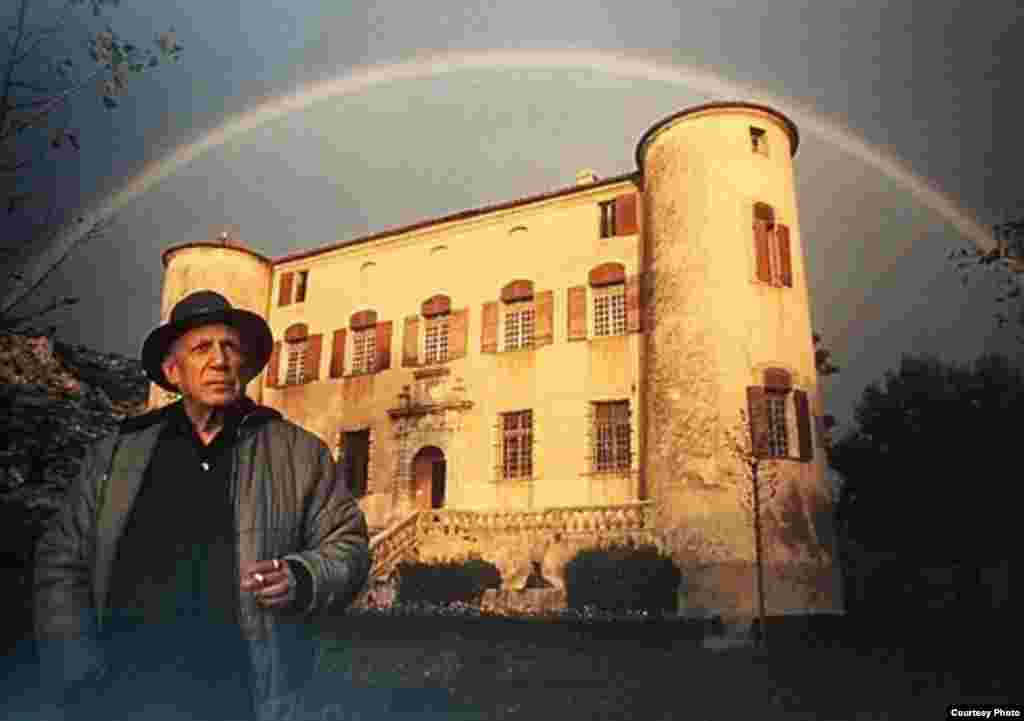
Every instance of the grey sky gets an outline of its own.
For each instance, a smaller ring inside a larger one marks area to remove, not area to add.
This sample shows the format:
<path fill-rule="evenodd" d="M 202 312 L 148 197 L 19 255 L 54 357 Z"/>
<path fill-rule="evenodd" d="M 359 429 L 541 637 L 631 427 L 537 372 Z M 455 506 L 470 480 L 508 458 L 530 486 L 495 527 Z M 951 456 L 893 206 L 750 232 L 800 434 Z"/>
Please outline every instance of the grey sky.
<path fill-rule="evenodd" d="M 86 141 L 80 159 L 60 166 L 60 199 L 69 210 L 115 191 L 145 163 L 202 134 L 225 117 L 312 79 L 338 77 L 356 66 L 406 60 L 429 50 L 564 48 L 610 50 L 706 67 L 728 78 L 813 106 L 897 155 L 989 224 L 1024 208 L 1016 174 L 1022 160 L 1010 83 L 1023 61 L 1018 3 L 756 1 L 687 3 L 499 2 L 484 3 L 387 1 L 368 4 L 302 1 L 247 3 L 225 1 L 152 3 L 133 0 L 111 15 L 119 32 L 144 38 L 173 24 L 186 48 L 184 61 L 134 88 L 117 113 L 106 115 L 90 97 L 77 104 L 75 119 Z M 201 236 L 216 222 L 236 222 L 246 243 L 272 256 L 455 210 L 571 184 L 576 169 L 591 167 L 604 176 L 634 170 L 633 151 L 638 137 L 660 117 L 706 97 L 657 82 L 625 80 L 591 70 L 528 70 L 470 71 L 373 87 L 356 96 L 336 98 L 242 136 L 196 160 L 122 211 L 109 236 L 80 251 L 47 291 L 82 296 L 80 305 L 55 317 L 67 339 L 134 356 L 159 314 L 161 248 Z M 963 361 L 1000 345 L 991 320 L 992 293 L 967 294 L 944 257 L 961 239 L 946 221 L 918 204 L 907 189 L 805 132 L 796 161 L 801 220 L 810 274 L 813 319 L 844 367 L 828 384 L 828 407 L 844 421 L 864 385 L 895 365 L 901 352 L 930 351 Z"/>

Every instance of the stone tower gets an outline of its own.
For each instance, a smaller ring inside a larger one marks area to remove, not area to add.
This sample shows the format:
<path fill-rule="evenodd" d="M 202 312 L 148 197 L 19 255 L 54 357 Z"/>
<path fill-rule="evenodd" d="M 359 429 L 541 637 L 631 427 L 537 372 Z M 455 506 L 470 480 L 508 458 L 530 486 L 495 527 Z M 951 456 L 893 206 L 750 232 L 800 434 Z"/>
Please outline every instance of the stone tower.
<path fill-rule="evenodd" d="M 273 268 L 270 260 L 248 248 L 239 241 L 222 236 L 216 240 L 189 242 L 173 246 L 163 251 L 164 279 L 161 300 L 161 323 L 167 322 L 174 305 L 188 294 L 198 290 L 213 290 L 225 296 L 232 305 L 258 314 L 267 319 Z M 170 395 L 151 383 L 150 408 L 165 405 Z M 262 399 L 262 373 L 247 385 L 247 395 L 258 402 Z"/>
<path fill-rule="evenodd" d="M 774 425 L 786 425 L 789 445 L 776 465 L 784 484 L 766 512 L 765 555 L 769 578 L 765 595 L 769 614 L 840 609 L 837 578 L 832 560 L 831 502 L 825 487 L 823 454 L 813 421 L 820 413 L 802 239 L 798 222 L 792 158 L 799 144 L 796 126 L 774 109 L 745 102 L 705 104 L 679 112 L 653 125 L 639 141 L 636 156 L 641 178 L 644 238 L 642 262 L 646 279 L 642 462 L 646 495 L 655 502 L 658 527 L 687 548 L 677 552 L 700 559 L 690 573 L 688 605 L 747 615 L 755 608 L 753 523 L 738 498 L 737 483 L 743 479 L 735 456 L 725 448 L 730 434 L 743 433 L 741 410 L 766 425 L 766 393 L 776 399 Z"/>

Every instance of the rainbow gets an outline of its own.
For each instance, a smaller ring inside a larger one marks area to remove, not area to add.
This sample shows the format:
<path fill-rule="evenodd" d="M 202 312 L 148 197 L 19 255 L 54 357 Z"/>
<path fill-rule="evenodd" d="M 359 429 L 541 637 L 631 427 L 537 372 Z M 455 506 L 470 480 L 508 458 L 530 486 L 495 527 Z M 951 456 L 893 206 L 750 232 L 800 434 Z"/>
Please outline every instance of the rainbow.
<path fill-rule="evenodd" d="M 802 132 L 811 134 L 868 164 L 909 190 L 922 204 L 937 213 L 980 249 L 989 250 L 996 244 L 990 231 L 933 183 L 919 175 L 893 153 L 872 145 L 840 122 L 808 106 L 743 85 L 704 68 L 633 54 L 580 50 L 497 50 L 432 54 L 393 63 L 353 68 L 340 77 L 309 83 L 288 94 L 267 100 L 258 106 L 229 117 L 198 140 L 182 146 L 146 166 L 119 190 L 81 215 L 86 221 L 67 228 L 33 265 L 45 270 L 47 258 L 59 257 L 93 225 L 104 220 L 202 154 L 260 126 L 330 98 L 356 94 L 383 83 L 422 79 L 466 70 L 497 69 L 595 69 L 614 76 L 680 86 L 708 96 L 709 100 L 741 99 L 773 106 L 793 118 Z"/>

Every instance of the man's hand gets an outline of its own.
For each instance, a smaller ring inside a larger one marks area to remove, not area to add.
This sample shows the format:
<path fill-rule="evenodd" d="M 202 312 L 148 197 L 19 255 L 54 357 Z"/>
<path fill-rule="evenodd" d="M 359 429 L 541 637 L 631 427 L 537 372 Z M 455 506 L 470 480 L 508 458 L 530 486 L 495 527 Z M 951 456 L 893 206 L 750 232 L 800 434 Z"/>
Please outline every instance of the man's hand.
<path fill-rule="evenodd" d="M 287 562 L 278 559 L 243 564 L 241 571 L 240 586 L 243 593 L 253 593 L 260 607 L 280 609 L 289 606 L 296 599 L 297 582 Z"/>

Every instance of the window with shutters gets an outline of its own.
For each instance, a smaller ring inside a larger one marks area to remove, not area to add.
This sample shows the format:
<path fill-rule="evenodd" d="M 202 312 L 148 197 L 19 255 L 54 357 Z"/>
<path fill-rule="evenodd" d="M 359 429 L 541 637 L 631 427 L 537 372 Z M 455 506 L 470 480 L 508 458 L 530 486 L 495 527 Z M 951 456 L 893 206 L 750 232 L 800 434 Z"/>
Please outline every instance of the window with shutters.
<path fill-rule="evenodd" d="M 506 479 L 532 478 L 532 469 L 533 422 L 531 409 L 501 414 L 500 421 L 501 443 L 501 467 L 502 477 Z"/>
<path fill-rule="evenodd" d="M 428 319 L 426 323 L 425 334 L 424 359 L 426 364 L 434 364 L 443 363 L 449 359 L 449 320 L 447 315 Z"/>
<path fill-rule="evenodd" d="M 747 387 L 747 396 L 751 436 L 754 442 L 755 453 L 762 458 L 784 459 L 811 462 L 814 456 L 814 441 L 813 420 L 810 411 L 810 397 L 807 391 L 793 385 L 793 377 L 790 371 L 778 366 L 763 369 L 763 385 Z"/>
<path fill-rule="evenodd" d="M 286 306 L 295 303 L 301 303 L 306 299 L 308 287 L 308 279 L 309 271 L 304 270 L 295 272 L 291 271 L 283 273 L 280 277 L 278 289 L 278 306 Z"/>
<path fill-rule="evenodd" d="M 600 215 L 600 238 L 609 238 L 614 236 L 616 232 L 615 212 L 616 204 L 615 200 L 610 200 L 599 203 Z"/>
<path fill-rule="evenodd" d="M 376 327 L 371 327 L 353 332 L 352 374 L 373 373 L 376 367 Z"/>
<path fill-rule="evenodd" d="M 631 467 L 631 433 L 629 400 L 593 403 L 593 470 L 597 472 L 628 472 Z"/>
<path fill-rule="evenodd" d="M 593 335 L 598 337 L 625 334 L 627 329 L 626 302 L 625 283 L 619 283 L 612 285 L 593 289 L 594 328 Z"/>
<path fill-rule="evenodd" d="M 294 303 L 303 303 L 306 298 L 308 286 L 308 271 L 298 271 L 295 276 L 295 290 Z"/>
<path fill-rule="evenodd" d="M 792 287 L 792 266 L 789 231 L 788 227 L 776 221 L 774 210 L 770 205 L 763 203 L 754 203 L 754 217 L 755 275 L 758 280 L 777 287 Z"/>
<path fill-rule="evenodd" d="M 507 351 L 530 348 L 533 346 L 535 323 L 535 310 L 532 302 L 515 302 L 505 304 L 505 308 L 503 320 L 504 331 L 503 338 L 504 342 L 503 349 Z"/>
<path fill-rule="evenodd" d="M 296 385 L 304 383 L 306 379 L 306 362 L 308 346 L 308 339 L 304 338 L 303 339 L 289 342 L 287 344 L 287 362 L 284 385 Z"/>
<path fill-rule="evenodd" d="M 768 453 L 771 458 L 789 458 L 789 426 L 787 408 L 788 394 L 779 392 L 769 392 L 766 396 L 768 426 L 767 431 Z"/>
<path fill-rule="evenodd" d="M 750 135 L 752 151 L 756 154 L 767 156 L 769 155 L 769 150 L 765 129 L 752 126 L 750 128 Z"/>

